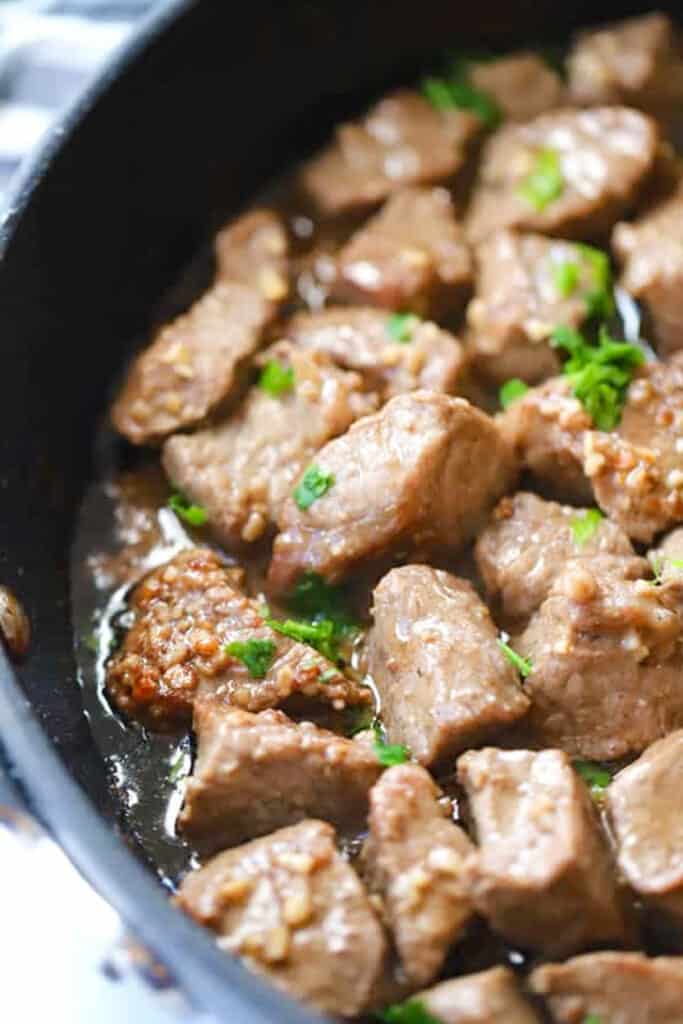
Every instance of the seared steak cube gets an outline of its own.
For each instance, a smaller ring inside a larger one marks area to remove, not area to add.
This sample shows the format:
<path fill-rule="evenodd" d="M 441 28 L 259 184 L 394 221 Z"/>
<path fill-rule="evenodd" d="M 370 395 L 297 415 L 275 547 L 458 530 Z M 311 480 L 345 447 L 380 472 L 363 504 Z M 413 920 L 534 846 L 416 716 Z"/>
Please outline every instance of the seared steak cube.
<path fill-rule="evenodd" d="M 366 561 L 408 550 L 425 551 L 443 548 L 456 549 L 472 537 L 495 500 L 506 490 L 515 473 L 512 458 L 493 421 L 466 401 L 433 392 L 419 391 L 392 399 L 380 412 L 356 422 L 345 435 L 324 445 L 294 494 L 283 506 L 269 574 L 270 585 L 278 592 L 286 592 L 303 572 L 316 572 L 331 582 L 342 578 Z"/>
<path fill-rule="evenodd" d="M 234 588 L 228 570 L 214 552 L 204 549 L 188 549 L 146 576 L 131 595 L 130 607 L 135 617 L 121 647 L 108 664 L 107 691 L 119 709 L 157 729 L 173 728 L 189 722 L 197 694 L 211 694 L 226 704 L 256 711 L 277 705 L 294 694 L 317 698 L 342 708 L 346 704 L 368 703 L 368 691 L 343 676 L 318 652 L 271 629 L 266 623 L 257 604 Z M 235 643 L 243 649 L 244 661 L 226 649 Z"/>
<path fill-rule="evenodd" d="M 112 409 L 112 419 L 117 430 L 135 444 L 155 443 L 174 432 L 197 424 L 231 396 L 241 364 L 259 348 L 263 330 L 273 317 L 273 306 L 258 290 L 242 284 L 219 281 L 185 313 L 159 331 L 150 345 L 133 361 L 122 389 Z"/>
<path fill-rule="evenodd" d="M 337 275 L 333 287 L 333 297 L 356 303 L 366 303 L 392 310 L 409 310 L 422 316 L 440 317 L 462 306 L 471 282 L 471 259 L 461 226 L 456 219 L 450 195 L 444 188 L 412 188 L 402 190 L 390 197 L 380 211 L 363 226 L 340 251 L 337 262 Z"/>
<path fill-rule="evenodd" d="M 264 386 L 254 386 L 241 406 L 230 417 L 196 434 L 172 436 L 164 445 L 163 464 L 169 479 L 206 510 L 209 523 L 221 541 L 232 547 L 259 540 L 274 524 L 287 497 L 316 451 L 332 438 L 344 432 L 355 419 L 376 409 L 378 402 L 375 394 L 365 392 L 361 376 L 338 369 L 323 353 L 301 351 L 283 341 L 265 351 L 261 359 L 264 375 L 275 368 L 277 375 L 270 391 L 267 378 L 263 375 Z"/>
<path fill-rule="evenodd" d="M 346 738 L 306 722 L 295 724 L 280 711 L 267 711 L 257 714 L 222 707 L 215 700 L 199 701 L 195 709 L 194 727 L 198 738 L 198 754 L 193 774 L 187 783 L 185 804 L 179 821 L 184 834 L 204 852 L 213 852 L 312 816 L 322 818 L 348 832 L 363 828 L 368 810 L 368 793 L 383 769 L 370 745 Z"/>
<path fill-rule="evenodd" d="M 438 790 L 428 773 L 420 766 L 407 764 L 389 768 L 375 785 L 370 794 L 369 835 L 363 850 L 364 875 L 371 889 L 382 897 L 387 921 L 392 932 L 403 970 L 411 986 L 428 984 L 438 973 L 452 944 L 462 932 L 472 912 L 471 902 L 466 891 L 464 862 L 472 847 L 464 832 L 445 817 L 445 811 L 438 802 Z"/>
<path fill-rule="evenodd" d="M 254 209 L 241 216 L 220 231 L 215 240 L 217 276 L 227 281 L 238 282 L 255 288 L 270 302 L 279 303 L 287 297 L 289 291 L 288 258 L 289 243 L 285 227 L 277 214 L 267 209 Z"/>
<path fill-rule="evenodd" d="M 571 238 L 591 240 L 606 235 L 618 218 L 632 208 L 655 165 L 659 135 L 654 122 L 641 112 L 622 107 L 603 107 L 586 110 L 561 110 L 545 114 L 523 124 L 504 125 L 487 143 L 468 216 L 467 227 L 470 240 L 476 244 L 498 229 L 513 227 Z"/>
<path fill-rule="evenodd" d="M 309 820 L 220 854 L 184 878 L 177 899 L 177 904 L 197 921 L 215 932 L 221 950 L 241 957 L 246 965 L 291 995 L 326 1013 L 352 1016 L 364 1009 L 382 972 L 387 952 L 385 938 L 362 884 L 347 861 L 336 851 L 333 828 L 319 821 Z"/>
<path fill-rule="evenodd" d="M 512 498 L 504 497 L 495 510 L 490 524 L 478 537 L 475 548 L 476 562 L 490 598 L 499 603 L 508 624 L 523 624 L 546 598 L 555 580 L 569 559 L 580 557 L 590 559 L 600 554 L 634 556 L 633 548 L 626 534 L 617 526 L 594 509 L 581 509 L 544 500 L 532 493 L 519 492 Z"/>
<path fill-rule="evenodd" d="M 371 387 L 378 390 L 384 400 L 406 392 L 422 389 L 454 393 L 462 377 L 464 368 L 464 353 L 460 342 L 455 337 L 432 322 L 422 321 L 416 317 L 397 317 L 380 310 L 362 307 L 331 307 L 319 312 L 298 314 L 286 325 L 287 336 L 299 347 L 326 353 L 337 365 L 359 372 Z"/>
<path fill-rule="evenodd" d="M 368 668 L 380 694 L 383 719 L 390 741 L 406 744 L 420 763 L 429 765 L 446 759 L 489 737 L 524 716 L 529 704 L 519 685 L 516 671 L 502 652 L 490 614 L 468 582 L 427 566 L 409 565 L 388 572 L 373 593 L 374 624 L 368 638 Z"/>
<path fill-rule="evenodd" d="M 513 972 L 506 967 L 495 967 L 488 970 L 451 979 L 418 994 L 414 1000 L 442 1024 L 539 1024 L 540 1019 L 536 1012 L 523 996 Z"/>
<path fill-rule="evenodd" d="M 525 121 L 561 105 L 564 97 L 564 90 L 561 78 L 542 57 L 532 52 L 517 52 L 500 58 L 476 63 L 471 67 L 469 75 L 471 83 L 477 88 L 488 94 L 495 102 L 506 120 Z"/>
<path fill-rule="evenodd" d="M 653 744 L 640 758 L 617 774 L 605 793 L 612 834 L 615 840 L 621 873 L 640 899 L 664 908 L 679 922 L 683 924 L 683 731 L 679 730 Z"/>
<path fill-rule="evenodd" d="M 550 592 L 516 645 L 521 654 L 530 659 L 533 667 L 524 687 L 532 702 L 530 721 L 542 743 L 559 747 L 578 757 L 609 761 L 640 751 L 657 739 L 683 725 L 683 707 L 680 593 L 643 578 L 647 570 L 643 560 L 603 555 L 567 563 Z"/>
<path fill-rule="evenodd" d="M 581 1024 L 588 1021 L 601 1021 L 607 1024 L 674 1024 L 682 1019 L 683 995 L 683 958 L 673 957 L 649 958 L 639 953 L 603 952 L 576 957 L 563 964 L 547 964 L 536 969 L 531 976 L 531 986 L 536 993 L 544 997 L 557 1024 Z"/>
<path fill-rule="evenodd" d="M 371 207 L 405 185 L 440 183 L 451 179 L 463 165 L 469 144 L 481 130 L 481 122 L 475 115 L 457 109 L 439 110 L 417 92 L 403 89 L 385 97 L 356 122 L 343 124 L 337 128 L 334 142 L 321 154 L 308 163 L 302 173 L 303 185 L 327 214 L 334 214 Z"/>
<path fill-rule="evenodd" d="M 478 854 L 469 864 L 474 903 L 495 929 L 513 943 L 556 957 L 595 943 L 623 940 L 627 932 L 611 860 L 586 786 L 562 751 L 497 750 L 492 748 L 465 753 L 458 759 L 458 779 L 467 791 L 479 846 Z"/>

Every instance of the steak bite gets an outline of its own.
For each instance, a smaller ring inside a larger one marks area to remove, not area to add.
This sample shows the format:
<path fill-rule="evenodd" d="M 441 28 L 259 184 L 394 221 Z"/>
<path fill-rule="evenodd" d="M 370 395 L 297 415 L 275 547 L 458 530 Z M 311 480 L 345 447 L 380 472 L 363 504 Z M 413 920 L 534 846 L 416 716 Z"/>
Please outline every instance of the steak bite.
<path fill-rule="evenodd" d="M 616 224 L 612 237 L 612 244 L 616 257 L 623 267 L 621 286 L 646 306 L 660 356 L 665 356 L 683 347 L 683 179 L 673 194 L 664 199 L 633 222 Z"/>
<path fill-rule="evenodd" d="M 506 120 L 525 121 L 561 105 L 564 97 L 564 88 L 561 78 L 542 57 L 532 52 L 517 52 L 497 59 L 484 61 L 471 65 L 469 76 L 472 85 L 488 94 L 495 102 Z"/>
<path fill-rule="evenodd" d="M 366 303 L 392 310 L 409 310 L 422 316 L 440 317 L 462 307 L 471 283 L 471 259 L 461 226 L 456 219 L 451 198 L 446 189 L 410 187 L 394 193 L 378 213 L 363 225 L 340 251 L 337 262 L 337 274 L 332 291 L 335 298 L 354 303 Z"/>
<path fill-rule="evenodd" d="M 335 847 L 334 829 L 320 821 L 308 820 L 234 849 L 225 851 L 183 879 L 176 903 L 197 921 L 212 930 L 222 951 L 240 956 L 249 968 L 266 976 L 277 987 L 324 1012 L 351 1017 L 364 1009 L 383 970 L 388 948 L 367 894 L 353 869 Z"/>
<path fill-rule="evenodd" d="M 627 932 L 611 861 L 588 791 L 566 755 L 560 751 L 495 750 L 490 748 L 463 754 L 458 761 L 458 779 L 467 792 L 480 850 L 470 863 L 469 872 L 475 906 L 508 941 L 555 958 L 592 944 L 624 940 Z"/>
<path fill-rule="evenodd" d="M 368 703 L 369 692 L 341 674 L 330 662 L 308 646 L 294 641 L 268 627 L 256 603 L 234 588 L 228 568 L 209 549 L 189 549 L 148 574 L 131 594 L 130 608 L 136 617 L 120 648 L 107 667 L 107 691 L 118 709 L 156 729 L 174 728 L 189 723 L 196 695 L 213 694 L 220 702 L 254 711 L 275 706 L 294 694 L 320 699 L 340 708 L 347 704 Z M 227 647 L 235 644 L 242 653 L 228 653 Z"/>
<path fill-rule="evenodd" d="M 197 424 L 231 396 L 241 364 L 259 348 L 263 330 L 273 317 L 273 306 L 258 290 L 242 284 L 219 281 L 186 312 L 159 330 L 149 346 L 134 359 L 123 387 L 113 406 L 111 415 L 115 428 L 134 444 L 156 443 L 171 433 Z"/>
<path fill-rule="evenodd" d="M 194 728 L 198 738 L 198 754 L 193 774 L 186 785 L 185 803 L 179 822 L 184 834 L 206 854 L 266 834 L 282 826 L 294 824 L 309 816 L 319 817 L 350 833 L 364 827 L 368 808 L 368 794 L 383 769 L 370 745 L 345 738 L 307 722 L 296 724 L 279 711 L 265 711 L 258 714 L 222 707 L 214 700 L 204 700 L 195 706 Z"/>
<path fill-rule="evenodd" d="M 273 591 L 286 592 L 304 572 L 315 572 L 332 582 L 342 579 L 363 563 L 409 550 L 419 552 L 447 548 L 454 551 L 474 535 L 493 503 L 507 489 L 515 473 L 514 462 L 493 421 L 466 401 L 433 392 L 419 391 L 392 399 L 380 412 L 356 422 L 345 435 L 326 444 L 281 513 L 268 579 Z"/>
<path fill-rule="evenodd" d="M 542 744 L 560 747 L 574 756 L 598 760 L 611 760 L 642 751 L 646 746 L 683 724 L 683 705 L 680 595 L 675 588 L 657 586 L 643 578 L 648 568 L 643 559 L 603 556 L 567 562 L 546 599 L 515 646 L 532 664 L 533 668 L 524 685 L 531 702 L 530 722 Z"/>
<path fill-rule="evenodd" d="M 607 1024 L 674 1024 L 680 1020 L 683 1004 L 683 958 L 671 957 L 649 958 L 640 953 L 602 952 L 575 957 L 563 964 L 546 964 L 534 970 L 530 978 L 532 990 L 545 998 L 557 1024 L 582 1024 L 590 1020 L 603 1021 Z"/>
<path fill-rule="evenodd" d="M 481 121 L 475 115 L 457 109 L 439 110 L 417 92 L 403 89 L 386 96 L 370 109 L 360 120 L 338 126 L 332 144 L 304 167 L 301 177 L 305 188 L 328 215 L 372 207 L 403 186 L 444 182 L 454 177 L 464 162 L 469 144 L 481 132 Z"/>
<path fill-rule="evenodd" d="M 428 984 L 440 971 L 450 946 L 459 937 L 472 913 L 471 903 L 465 887 L 464 862 L 472 848 L 466 834 L 446 817 L 446 812 L 438 802 L 439 791 L 427 772 L 419 766 L 407 764 L 389 768 L 370 792 L 369 835 L 363 850 L 364 875 L 371 890 L 383 898 L 386 919 L 393 935 L 404 973 L 411 986 Z"/>
<path fill-rule="evenodd" d="M 596 290 L 595 256 L 576 244 L 538 235 L 502 230 L 494 233 L 477 247 L 475 254 L 477 269 L 475 297 L 468 306 L 467 317 L 470 328 L 469 349 L 476 369 L 490 380 L 500 384 L 509 378 L 516 377 L 531 383 L 539 382 L 560 372 L 560 359 L 548 341 L 559 323 L 579 328 L 588 315 L 587 296 Z"/>
<path fill-rule="evenodd" d="M 652 13 L 580 33 L 568 57 L 569 90 L 574 101 L 589 106 L 606 103 L 624 103 L 656 112 L 680 105 L 683 101 L 683 56 L 679 34 L 671 19 L 662 13 Z"/>
<path fill-rule="evenodd" d="M 261 384 L 253 387 L 242 405 L 229 418 L 195 434 L 174 436 L 165 442 L 162 461 L 168 477 L 191 499 L 205 508 L 210 525 L 221 541 L 233 547 L 258 540 L 272 527 L 297 480 L 317 450 L 330 439 L 344 432 L 355 419 L 378 408 L 377 395 L 365 392 L 361 376 L 338 369 L 322 352 L 303 352 L 287 342 L 280 342 L 263 353 Z M 268 374 L 273 369 L 277 372 L 272 386 Z"/>
<path fill-rule="evenodd" d="M 591 240 L 606 235 L 618 218 L 632 208 L 655 165 L 659 134 L 653 121 L 640 112 L 622 107 L 603 107 L 586 110 L 561 110 L 545 114 L 523 124 L 507 124 L 495 133 L 486 145 L 467 221 L 468 238 L 477 244 L 498 229 L 515 227 L 565 237 Z"/>
<path fill-rule="evenodd" d="M 628 538 L 620 528 L 593 509 L 581 509 L 544 500 L 531 493 L 519 492 L 513 497 L 504 497 L 494 511 L 491 522 L 478 537 L 475 548 L 476 563 L 490 599 L 498 603 L 508 624 L 524 624 L 542 603 L 568 560 L 578 558 L 590 559 L 603 554 L 631 557 L 635 554 Z"/>
<path fill-rule="evenodd" d="M 625 879 L 639 897 L 668 911 L 679 923 L 683 923 L 683 731 L 679 730 L 656 742 L 636 761 L 618 773 L 607 790 L 606 798 L 612 834 L 616 844 L 619 867 Z"/>
<path fill-rule="evenodd" d="M 390 742 L 406 744 L 420 764 L 433 765 L 487 739 L 524 716 L 529 702 L 520 688 L 516 671 L 502 652 L 490 614 L 468 582 L 427 566 L 408 565 L 390 571 L 379 584 L 373 594 L 374 624 L 368 636 L 368 668 L 380 695 L 383 719 Z"/>
<path fill-rule="evenodd" d="M 359 372 L 371 387 L 379 391 L 383 400 L 411 391 L 422 389 L 451 393 L 455 391 L 463 375 L 465 361 L 463 347 L 455 337 L 432 322 L 422 321 L 415 317 L 395 317 L 377 309 L 361 307 L 332 307 L 315 313 L 299 313 L 287 325 L 287 336 L 299 347 L 322 352 L 343 368 Z"/>
<path fill-rule="evenodd" d="M 442 1024 L 539 1024 L 540 1019 L 536 1012 L 523 996 L 515 976 L 510 969 L 501 966 L 477 973 L 451 979 L 418 994 L 414 999 L 431 1015 Z"/>
<path fill-rule="evenodd" d="M 288 262 L 289 243 L 285 227 L 277 214 L 268 209 L 254 209 L 241 216 L 223 228 L 217 235 L 215 241 L 215 253 L 218 278 L 251 286 L 260 292 L 266 300 L 275 303 L 283 301 L 289 293 Z"/>

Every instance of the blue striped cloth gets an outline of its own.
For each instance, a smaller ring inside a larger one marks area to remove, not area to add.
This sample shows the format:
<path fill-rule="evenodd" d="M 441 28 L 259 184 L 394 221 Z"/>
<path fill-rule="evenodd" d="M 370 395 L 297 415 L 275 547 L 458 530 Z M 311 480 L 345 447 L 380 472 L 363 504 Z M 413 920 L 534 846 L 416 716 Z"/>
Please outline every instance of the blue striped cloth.
<path fill-rule="evenodd" d="M 91 81 L 108 57 L 123 43 L 138 19 L 166 0 L 19 0 L 12 2 L 0 0 L 0 212 L 8 184 L 24 158 L 29 154 L 55 119 Z"/>

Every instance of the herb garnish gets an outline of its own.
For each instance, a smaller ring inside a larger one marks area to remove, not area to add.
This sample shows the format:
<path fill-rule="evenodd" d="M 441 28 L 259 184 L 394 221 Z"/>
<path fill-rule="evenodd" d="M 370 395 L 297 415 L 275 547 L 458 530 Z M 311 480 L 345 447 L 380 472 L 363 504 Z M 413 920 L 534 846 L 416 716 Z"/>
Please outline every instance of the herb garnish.
<path fill-rule="evenodd" d="M 588 542 L 596 533 L 604 517 L 603 513 L 597 508 L 586 509 L 581 515 L 576 516 L 571 519 L 570 524 L 574 539 L 577 545 L 581 546 Z"/>
<path fill-rule="evenodd" d="M 662 555 L 654 555 L 648 558 L 653 574 L 652 585 L 659 586 L 663 584 L 663 574 L 666 562 L 675 569 L 683 570 L 683 559 L 675 559 L 666 557 Z"/>
<path fill-rule="evenodd" d="M 580 268 L 578 263 L 570 261 L 566 261 L 554 264 L 552 270 L 553 282 L 556 290 L 562 298 L 567 298 L 572 295 L 578 285 L 579 279 Z"/>
<path fill-rule="evenodd" d="M 583 243 L 577 243 L 576 247 L 583 258 L 590 264 L 592 281 L 591 287 L 584 297 L 589 317 L 607 318 L 614 314 L 614 301 L 612 289 L 612 277 L 609 259 L 606 253 L 601 250 Z"/>
<path fill-rule="evenodd" d="M 338 649 L 335 638 L 334 623 L 328 619 L 321 619 L 314 623 L 304 622 L 292 619 L 278 620 L 269 617 L 266 621 L 269 626 L 277 632 L 294 640 L 313 647 L 330 660 L 335 661 L 338 654 Z"/>
<path fill-rule="evenodd" d="M 298 615 L 299 619 L 290 618 L 283 621 L 272 618 L 268 612 L 265 616 L 267 624 L 277 632 L 313 647 L 335 664 L 339 661 L 341 646 L 358 632 L 359 627 L 350 614 L 346 606 L 346 594 L 343 588 L 329 584 L 316 573 L 306 573 L 298 582 L 294 590 L 286 599 L 287 606 Z"/>
<path fill-rule="evenodd" d="M 377 1015 L 378 1019 L 388 1024 L 442 1024 L 439 1020 L 429 1013 L 421 1000 L 412 998 L 403 1003 L 390 1006 Z"/>
<path fill-rule="evenodd" d="M 583 1019 L 583 1024 L 603 1024 L 603 1019 L 599 1016 L 595 1014 L 590 1014 Z"/>
<path fill-rule="evenodd" d="M 604 794 L 610 783 L 612 778 L 611 772 L 595 762 L 584 760 L 573 761 L 575 770 L 580 774 L 587 784 L 594 798 L 601 798 Z"/>
<path fill-rule="evenodd" d="M 381 735 L 379 729 L 375 729 L 375 735 L 373 746 L 379 762 L 385 767 L 389 767 L 402 764 L 409 760 L 410 755 L 407 747 L 401 744 L 390 744 L 385 741 Z"/>
<path fill-rule="evenodd" d="M 575 397 L 579 399 L 599 430 L 610 430 L 619 424 L 628 388 L 634 372 L 645 360 L 644 354 L 639 347 L 613 339 L 605 326 L 601 326 L 597 345 L 589 344 L 581 333 L 565 325 L 555 328 L 550 340 L 553 347 L 563 349 L 570 354 L 563 367 L 563 373 L 570 379 Z"/>
<path fill-rule="evenodd" d="M 276 360 L 270 360 L 265 365 L 262 370 L 258 380 L 258 386 L 272 396 L 277 397 L 292 390 L 294 386 L 294 371 L 292 367 L 288 367 Z"/>
<path fill-rule="evenodd" d="M 247 641 L 234 641 L 226 645 L 224 649 L 227 654 L 241 661 L 247 668 L 253 678 L 260 679 L 264 677 L 271 666 L 273 662 L 277 648 L 276 643 L 272 640 L 264 638 L 252 638 Z"/>
<path fill-rule="evenodd" d="M 372 707 L 348 708 L 348 723 L 346 731 L 347 736 L 352 737 L 358 734 L 372 729 L 375 733 L 375 736 L 380 735 L 379 730 L 379 725 L 376 719 L 375 711 Z"/>
<path fill-rule="evenodd" d="M 533 169 L 518 187 L 518 194 L 530 204 L 537 212 L 541 212 L 562 194 L 565 184 L 558 151 L 545 147 L 537 152 Z"/>
<path fill-rule="evenodd" d="M 326 472 L 313 463 L 308 468 L 294 491 L 294 498 L 300 509 L 307 510 L 317 500 L 326 494 L 333 485 L 335 481 L 334 475 Z"/>
<path fill-rule="evenodd" d="M 413 334 L 415 330 L 419 325 L 420 321 L 416 315 L 411 313 L 394 313 L 389 316 L 386 325 L 387 332 L 395 342 L 405 344 L 413 341 Z"/>
<path fill-rule="evenodd" d="M 523 679 L 527 678 L 533 670 L 533 665 L 530 659 L 526 659 L 511 648 L 508 643 L 499 637 L 498 643 L 505 656 L 508 660 L 517 670 Z"/>
<path fill-rule="evenodd" d="M 524 395 L 529 389 L 527 384 L 519 378 L 511 378 L 502 385 L 499 391 L 499 402 L 503 409 L 507 409 L 512 404 Z"/>
<path fill-rule="evenodd" d="M 206 524 L 208 518 L 206 510 L 200 505 L 192 503 L 182 492 L 179 491 L 174 493 L 169 497 L 168 504 L 176 515 L 191 526 L 196 527 L 200 527 Z"/>
<path fill-rule="evenodd" d="M 423 80 L 421 88 L 424 95 L 437 110 L 458 109 L 469 110 L 478 117 L 486 127 L 493 129 L 499 125 L 502 119 L 501 109 L 493 96 L 472 83 L 471 76 L 472 60 L 463 57 L 454 59 L 446 70 L 443 77 L 429 77 Z"/>

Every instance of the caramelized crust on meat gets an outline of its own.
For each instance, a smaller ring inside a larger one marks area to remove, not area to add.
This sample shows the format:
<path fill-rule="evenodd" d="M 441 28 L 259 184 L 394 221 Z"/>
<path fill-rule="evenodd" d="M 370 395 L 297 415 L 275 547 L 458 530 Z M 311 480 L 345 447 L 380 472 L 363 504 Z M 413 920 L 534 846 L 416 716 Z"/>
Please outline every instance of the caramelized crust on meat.
<path fill-rule="evenodd" d="M 549 110 L 561 106 L 564 99 L 564 87 L 560 77 L 541 56 L 532 52 L 516 52 L 506 56 L 473 64 L 469 76 L 472 84 L 492 97 L 506 120 L 525 121 Z"/>
<path fill-rule="evenodd" d="M 271 210 L 254 208 L 224 227 L 217 235 L 214 243 L 218 278 L 247 285 L 259 291 L 267 302 L 278 304 L 287 298 L 289 291 L 288 264 L 289 243 L 286 230 L 279 216 Z"/>

